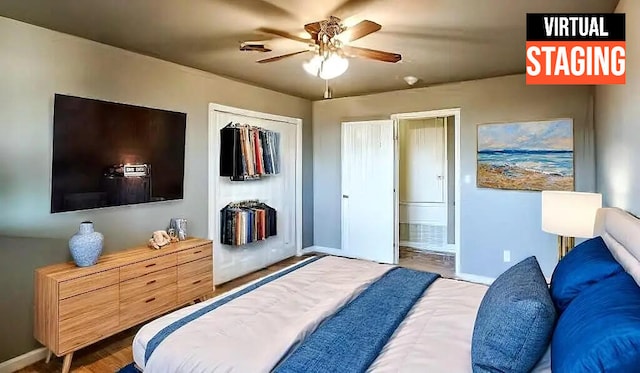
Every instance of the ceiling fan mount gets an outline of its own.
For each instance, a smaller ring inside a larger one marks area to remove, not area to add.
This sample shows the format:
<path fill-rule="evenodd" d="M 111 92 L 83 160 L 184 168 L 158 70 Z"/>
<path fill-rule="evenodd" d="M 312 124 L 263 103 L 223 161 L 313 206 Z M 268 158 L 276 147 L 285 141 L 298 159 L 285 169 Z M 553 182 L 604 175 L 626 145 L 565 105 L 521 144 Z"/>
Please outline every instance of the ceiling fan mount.
<path fill-rule="evenodd" d="M 341 21 L 338 17 L 330 16 L 329 19 L 325 20 L 319 22 L 320 28 L 316 33 L 315 31 L 315 27 L 308 27 L 312 31 L 306 30 L 306 27 L 313 24 L 306 25 L 304 29 L 313 36 L 315 33 L 315 37 L 316 43 L 327 43 L 331 41 L 340 41 L 334 37 L 336 37 L 347 29 L 345 26 L 343 26 Z"/>

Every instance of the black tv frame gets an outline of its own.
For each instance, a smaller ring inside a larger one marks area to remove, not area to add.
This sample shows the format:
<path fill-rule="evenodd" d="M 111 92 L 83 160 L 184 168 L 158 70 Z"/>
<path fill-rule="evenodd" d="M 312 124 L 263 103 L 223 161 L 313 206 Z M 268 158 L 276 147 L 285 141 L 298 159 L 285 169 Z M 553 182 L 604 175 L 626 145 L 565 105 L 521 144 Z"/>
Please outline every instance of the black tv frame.
<path fill-rule="evenodd" d="M 55 94 L 53 124 L 51 178 L 51 213 L 55 213 L 184 199 L 184 180 L 187 113 L 60 94 Z M 144 165 L 149 167 L 129 168 L 125 172 L 124 165 Z"/>

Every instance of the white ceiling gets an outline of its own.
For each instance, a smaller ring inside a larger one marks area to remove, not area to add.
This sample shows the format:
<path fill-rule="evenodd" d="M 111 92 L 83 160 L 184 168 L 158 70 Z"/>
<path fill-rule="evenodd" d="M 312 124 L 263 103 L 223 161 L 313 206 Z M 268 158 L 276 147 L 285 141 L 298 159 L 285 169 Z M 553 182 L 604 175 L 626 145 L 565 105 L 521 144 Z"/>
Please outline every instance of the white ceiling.
<path fill-rule="evenodd" d="M 497 76 L 524 72 L 525 60 L 526 12 L 559 12 L 591 13 L 612 11 L 619 0 L 338 0 L 311 1 L 281 0 L 141 0 L 122 1 L 104 0 L 2 0 L 0 4 L 0 15 L 178 63 L 283 92 L 311 99 L 321 98 L 324 90 L 324 81 L 306 74 L 300 65 L 311 55 L 303 54 L 270 64 L 256 64 L 255 60 L 304 49 L 304 44 L 255 32 L 260 27 L 276 28 L 303 36 L 303 25 L 323 19 L 332 14 L 352 22 L 367 18 L 382 25 L 382 30 L 356 41 L 352 45 L 401 53 L 404 61 L 394 64 L 352 58 L 349 70 L 342 76 L 330 82 L 336 97 L 408 88 L 402 78 L 408 74 L 421 78 L 416 86 Z M 264 40 L 273 51 L 268 53 L 238 51 L 239 42 L 244 40 Z"/>

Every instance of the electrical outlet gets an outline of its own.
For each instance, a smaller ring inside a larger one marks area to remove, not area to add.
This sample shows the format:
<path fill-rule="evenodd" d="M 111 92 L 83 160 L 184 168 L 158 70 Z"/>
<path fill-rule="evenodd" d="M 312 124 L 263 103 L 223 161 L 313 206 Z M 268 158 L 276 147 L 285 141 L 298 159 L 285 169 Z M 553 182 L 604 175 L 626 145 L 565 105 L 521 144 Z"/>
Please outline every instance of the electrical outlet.
<path fill-rule="evenodd" d="M 503 261 L 506 262 L 510 262 L 511 260 L 511 255 L 510 250 L 504 250 L 503 253 Z"/>

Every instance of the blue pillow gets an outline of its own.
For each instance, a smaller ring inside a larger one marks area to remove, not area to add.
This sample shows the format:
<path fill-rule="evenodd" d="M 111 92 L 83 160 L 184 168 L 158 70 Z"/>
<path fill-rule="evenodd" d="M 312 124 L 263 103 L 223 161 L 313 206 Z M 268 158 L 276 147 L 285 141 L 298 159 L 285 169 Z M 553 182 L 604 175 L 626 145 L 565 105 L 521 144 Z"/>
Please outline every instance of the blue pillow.
<path fill-rule="evenodd" d="M 485 372 L 507 372 L 512 373 L 529 372 L 543 355 L 548 347 L 556 318 L 556 313 L 554 305 L 549 294 L 547 283 L 535 257 L 529 257 L 507 270 L 494 281 L 483 298 L 475 322 L 472 340 L 472 367 L 474 373 Z"/>
<path fill-rule="evenodd" d="M 559 319 L 552 339 L 551 352 L 552 371 L 564 373 L 606 372 L 611 373 L 640 372 L 640 289 L 631 276 L 626 273 L 620 273 L 594 285 L 581 293 L 570 303 Z"/>
<path fill-rule="evenodd" d="M 624 271 L 620 264 L 614 259 L 601 237 L 596 237 L 583 242 L 570 251 L 558 264 L 555 269 L 552 276 L 550 288 L 551 296 L 560 314 L 578 294 L 594 284 L 616 274 Z"/>

